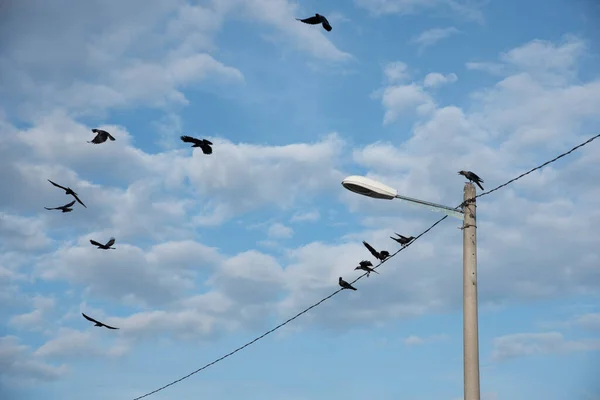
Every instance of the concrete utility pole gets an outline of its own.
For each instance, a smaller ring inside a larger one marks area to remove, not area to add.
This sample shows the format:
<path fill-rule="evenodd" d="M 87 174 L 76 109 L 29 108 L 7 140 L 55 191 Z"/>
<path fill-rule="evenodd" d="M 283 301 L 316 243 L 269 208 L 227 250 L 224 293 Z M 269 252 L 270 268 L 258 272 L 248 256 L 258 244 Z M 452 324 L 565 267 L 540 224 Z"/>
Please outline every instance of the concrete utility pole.
<path fill-rule="evenodd" d="M 477 249 L 476 226 L 476 204 L 473 200 L 464 205 L 463 244 L 463 345 L 464 367 L 464 400 L 480 400 L 479 356 L 478 341 L 478 301 L 477 278 Z M 476 194 L 475 186 L 470 182 L 465 184 L 464 191 L 464 200 L 473 199 Z"/>

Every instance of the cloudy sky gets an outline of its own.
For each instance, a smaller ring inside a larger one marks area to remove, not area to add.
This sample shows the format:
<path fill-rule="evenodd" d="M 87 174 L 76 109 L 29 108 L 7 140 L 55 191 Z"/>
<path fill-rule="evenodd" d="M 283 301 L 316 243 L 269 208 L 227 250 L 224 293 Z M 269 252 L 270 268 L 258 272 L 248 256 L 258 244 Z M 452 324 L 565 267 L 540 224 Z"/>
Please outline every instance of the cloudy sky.
<path fill-rule="evenodd" d="M 365 239 L 380 249 L 396 250 L 392 232 L 417 236 L 441 215 L 402 203 L 365 198 L 344 190 L 340 183 L 346 175 L 367 175 L 398 189 L 401 194 L 451 206 L 462 202 L 464 179 L 456 173 L 463 168 L 477 172 L 489 190 L 600 132 L 600 11 L 593 1 L 362 0 L 332 2 L 279 0 L 123 0 L 118 2 L 63 0 L 3 1 L 0 19 L 0 345 L 0 398 L 14 400 L 69 400 L 132 399 L 179 378 L 225 354 L 337 290 L 337 277 L 355 280 L 358 260 L 372 259 L 360 242 Z M 597 372 L 600 368 L 600 187 L 600 140 L 478 201 L 478 244 L 481 388 L 482 400 L 597 400 L 600 396 Z M 227 359 L 157 394 L 149 399 L 362 399 L 461 400 L 462 394 L 462 221 L 449 218 L 380 268 L 380 273 L 356 282 L 357 292 L 343 291 L 280 330 Z M 74 189 L 86 204 L 67 214 L 43 209 L 69 203 L 70 197 L 48 183 L 47 178 Z M 211 139 L 215 151 L 209 157 L 179 141 L 182 134 Z M 319 12 L 334 26 L 331 32 L 293 20 Z M 117 141 L 92 146 L 92 127 L 109 130 Z M 80 312 L 121 328 L 117 332 L 93 327 Z M 116 236 L 116 250 L 95 250 L 88 240 L 104 241 Z"/>

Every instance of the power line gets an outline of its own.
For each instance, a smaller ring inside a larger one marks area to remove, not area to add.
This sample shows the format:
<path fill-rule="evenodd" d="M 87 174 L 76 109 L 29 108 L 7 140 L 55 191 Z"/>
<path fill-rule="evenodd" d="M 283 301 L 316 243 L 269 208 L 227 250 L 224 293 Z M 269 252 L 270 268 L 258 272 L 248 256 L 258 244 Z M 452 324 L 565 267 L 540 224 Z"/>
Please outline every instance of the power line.
<path fill-rule="evenodd" d="M 600 134 L 599 134 L 592 137 L 586 141 L 574 147 L 568 151 L 559 155 L 553 159 L 546 162 L 502 184 L 490 190 L 477 195 L 474 197 L 475 199 L 489 194 L 502 188 L 520 179 L 525 176 L 550 164 L 565 156 L 582 147 L 588 144 L 594 140 L 600 137 Z"/>
<path fill-rule="evenodd" d="M 281 328 L 306 313 L 315 308 L 336 295 L 343 290 L 341 288 L 305 309 L 261 335 L 221 357 L 186 375 L 163 386 L 132 400 L 139 400 L 146 397 L 163 390 L 192 376 L 242 350 Z M 498 190 L 549 164 L 550 164 L 597 139 L 600 135 L 600 133 L 568 151 L 504 183 L 491 190 L 482 193 L 474 197 L 473 200 Z M 372 269 L 377 269 L 383 264 L 411 245 L 417 240 L 429 232 L 436 226 L 449 216 L 445 215 L 417 236 L 410 242 L 399 249 Z M 363 278 L 368 273 L 364 273 L 351 282 L 352 284 Z M 461 207 L 466 203 L 464 202 L 455 208 L 456 209 Z"/>

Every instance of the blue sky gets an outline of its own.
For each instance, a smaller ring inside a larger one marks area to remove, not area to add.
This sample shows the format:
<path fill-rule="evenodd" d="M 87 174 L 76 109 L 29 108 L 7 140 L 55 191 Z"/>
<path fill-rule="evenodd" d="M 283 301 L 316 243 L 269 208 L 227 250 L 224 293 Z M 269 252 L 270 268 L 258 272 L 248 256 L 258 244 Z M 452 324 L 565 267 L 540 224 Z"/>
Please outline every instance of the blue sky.
<path fill-rule="evenodd" d="M 345 191 L 339 182 L 348 175 L 366 175 L 390 185 L 405 195 L 452 206 L 461 203 L 464 179 L 455 173 L 463 168 L 477 172 L 488 190 L 597 134 L 600 126 L 599 9 L 591 1 L 361 0 L 333 2 L 270 0 L 169 1 L 127 0 L 119 1 L 12 2 L 0 19 L 0 89 L 0 174 L 5 188 L 0 197 L 0 397 L 17 400 L 40 399 L 133 399 L 184 375 L 225 354 L 338 289 L 336 278 L 355 279 L 357 261 L 371 258 L 360 241 L 393 251 L 392 231 L 416 236 L 441 216 L 397 202 L 371 200 Z M 600 388 L 594 372 L 600 368 L 600 271 L 598 142 L 592 144 L 478 201 L 478 235 L 480 366 L 482 400 L 599 400 Z M 357 282 L 358 292 L 342 292 L 268 337 L 196 375 L 148 398 L 279 399 L 364 399 L 458 400 L 462 398 L 462 238 L 459 220 L 449 218 L 380 268 L 380 274 Z M 42 209 L 67 203 L 69 198 L 45 179 L 72 187 L 88 206 L 63 214 Z M 182 133 L 214 141 L 214 153 L 208 157 L 178 140 Z M 334 26 L 331 32 L 293 20 L 319 12 Z M 117 141 L 91 146 L 92 127 L 109 130 Z M 94 327 L 81 317 L 81 312 L 121 328 L 118 332 Z M 102 252 L 90 246 L 89 239 L 101 241 L 116 237 L 115 251 Z"/>

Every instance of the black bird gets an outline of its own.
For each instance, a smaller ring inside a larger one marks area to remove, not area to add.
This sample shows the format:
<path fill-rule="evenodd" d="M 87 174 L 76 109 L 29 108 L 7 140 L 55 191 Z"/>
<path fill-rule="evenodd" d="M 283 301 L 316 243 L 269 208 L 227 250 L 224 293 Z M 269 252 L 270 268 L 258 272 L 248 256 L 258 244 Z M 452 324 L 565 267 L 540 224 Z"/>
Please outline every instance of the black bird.
<path fill-rule="evenodd" d="M 202 150 L 204 154 L 212 154 L 213 151 L 211 145 L 213 145 L 213 143 L 205 139 L 200 140 L 189 136 L 181 136 L 181 140 L 184 142 L 189 143 L 195 143 L 190 147 L 200 147 Z"/>
<path fill-rule="evenodd" d="M 106 244 L 102 244 L 94 240 L 90 240 L 90 243 L 93 245 L 97 246 L 98 249 L 116 249 L 112 247 L 111 247 L 115 242 L 115 238 L 113 237 L 112 236 Z"/>
<path fill-rule="evenodd" d="M 74 199 L 73 201 L 65 205 L 58 207 L 52 208 L 44 207 L 45 209 L 50 210 L 62 210 L 63 213 L 71 212 L 72 210 L 71 206 L 72 207 L 74 205 L 75 201 Z"/>
<path fill-rule="evenodd" d="M 92 132 L 97 134 L 96 135 L 92 141 L 88 141 L 88 143 L 92 143 L 97 144 L 103 143 L 108 139 L 112 140 L 110 141 L 115 141 L 115 138 L 108 132 L 104 130 L 98 129 L 92 129 Z"/>
<path fill-rule="evenodd" d="M 404 247 L 405 246 L 413 240 L 416 239 L 412 236 L 407 237 L 396 233 L 394 234 L 398 236 L 398 238 L 390 237 L 390 238 L 394 240 L 400 244 Z"/>
<path fill-rule="evenodd" d="M 383 250 L 379 252 L 376 250 L 369 244 L 365 241 L 363 241 L 363 243 L 373 256 L 381 261 L 383 261 L 390 256 L 389 252 L 385 250 Z"/>
<path fill-rule="evenodd" d="M 342 279 L 342 277 L 339 277 L 339 281 L 338 281 L 340 286 L 344 289 L 349 289 L 354 290 L 356 291 L 357 289 L 355 288 L 350 284 Z"/>
<path fill-rule="evenodd" d="M 83 313 L 82 312 L 83 317 L 88 320 L 95 323 L 94 327 L 95 326 L 100 327 L 105 327 L 109 329 L 114 329 L 112 330 L 120 329 L 115 327 L 109 326 L 90 317 Z"/>
<path fill-rule="evenodd" d="M 79 199 L 77 193 L 74 192 L 70 187 L 66 187 L 66 188 L 48 179 L 49 182 L 53 185 L 64 190 L 67 195 L 72 195 L 75 199 L 78 202 L 86 208 L 87 208 L 83 202 Z"/>
<path fill-rule="evenodd" d="M 316 12 L 315 16 L 303 19 L 296 18 L 296 20 L 300 21 L 304 23 L 314 25 L 318 24 L 322 24 L 323 28 L 327 31 L 331 31 L 333 29 L 332 28 L 327 19 L 323 16 L 317 13 Z"/>
<path fill-rule="evenodd" d="M 474 173 L 470 171 L 466 171 L 462 170 L 457 173 L 464 176 L 468 179 L 468 180 L 475 183 L 479 186 L 481 190 L 484 190 L 483 186 L 479 182 L 483 183 L 484 181 L 478 176 Z"/>
<path fill-rule="evenodd" d="M 364 260 L 359 263 L 359 266 L 356 267 L 355 270 L 362 270 L 367 272 L 367 277 L 369 277 L 370 273 L 373 272 L 379 274 L 377 271 L 370 267 L 374 266 L 373 265 L 370 261 L 366 260 Z"/>

